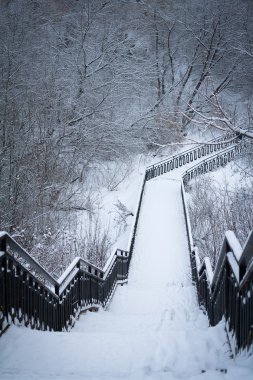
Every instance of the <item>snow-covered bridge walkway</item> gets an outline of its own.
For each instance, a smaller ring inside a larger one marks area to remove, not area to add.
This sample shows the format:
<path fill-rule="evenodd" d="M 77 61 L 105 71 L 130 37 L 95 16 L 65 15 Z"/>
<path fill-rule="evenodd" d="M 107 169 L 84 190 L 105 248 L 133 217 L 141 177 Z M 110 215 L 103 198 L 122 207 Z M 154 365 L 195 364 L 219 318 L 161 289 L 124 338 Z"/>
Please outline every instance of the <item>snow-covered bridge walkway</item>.
<path fill-rule="evenodd" d="M 70 333 L 54 333 L 34 331 L 20 327 L 12 326 L 0 340 L 0 380 L 17 379 L 21 380 L 50 379 L 102 379 L 106 380 L 115 379 L 166 379 L 166 380 L 183 378 L 192 379 L 250 379 L 252 374 L 249 369 L 237 367 L 229 357 L 230 351 L 227 342 L 223 324 L 215 327 L 208 327 L 208 320 L 198 307 L 195 290 L 191 283 L 189 255 L 180 189 L 179 170 L 147 182 L 137 231 L 137 235 L 130 272 L 128 285 L 118 287 L 108 311 L 99 310 L 96 314 L 88 312 L 80 318 L 75 327 Z"/>

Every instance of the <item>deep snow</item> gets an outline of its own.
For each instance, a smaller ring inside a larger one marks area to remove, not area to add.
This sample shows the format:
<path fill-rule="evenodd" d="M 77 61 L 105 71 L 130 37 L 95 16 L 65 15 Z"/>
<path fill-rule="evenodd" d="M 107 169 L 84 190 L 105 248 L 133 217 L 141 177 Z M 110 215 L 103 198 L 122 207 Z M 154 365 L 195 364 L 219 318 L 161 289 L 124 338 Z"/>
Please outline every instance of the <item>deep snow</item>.
<path fill-rule="evenodd" d="M 0 340 L 0 380 L 6 380 L 90 379 L 135 379 L 169 380 L 180 379 L 199 379 L 203 380 L 224 379 L 234 380 L 239 378 L 248 380 L 253 378 L 253 360 L 245 356 L 239 357 L 235 361 L 230 358 L 231 353 L 227 342 L 223 321 L 217 327 L 209 327 L 207 318 L 198 307 L 195 290 L 191 283 L 189 258 L 180 189 L 180 170 L 149 181 L 146 185 L 128 284 L 118 287 L 108 311 L 99 310 L 98 314 L 88 312 L 81 316 L 71 333 L 55 333 L 32 331 L 23 327 L 12 326 Z"/>

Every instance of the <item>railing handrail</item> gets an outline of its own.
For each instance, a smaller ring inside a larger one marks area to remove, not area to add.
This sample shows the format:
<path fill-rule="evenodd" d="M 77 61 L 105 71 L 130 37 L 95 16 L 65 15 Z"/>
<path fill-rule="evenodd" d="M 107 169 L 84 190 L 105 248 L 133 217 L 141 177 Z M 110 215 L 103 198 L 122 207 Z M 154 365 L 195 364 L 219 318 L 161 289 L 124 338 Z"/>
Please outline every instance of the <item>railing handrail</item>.
<path fill-rule="evenodd" d="M 182 178 L 184 178 L 185 174 L 186 176 L 188 172 L 192 171 L 196 168 L 197 168 L 204 163 L 208 163 L 212 160 L 217 157 L 219 157 L 223 155 L 228 152 L 232 151 L 237 145 L 238 144 L 235 144 L 228 147 L 222 149 L 222 151 L 216 152 L 212 154 L 211 154 L 206 158 L 205 158 L 199 162 L 185 170 L 182 174 Z"/>
<path fill-rule="evenodd" d="M 252 345 L 253 341 L 252 324 L 253 326 L 252 315 L 249 311 L 253 304 L 250 300 L 253 295 L 252 289 L 253 273 L 253 256 L 252 252 L 253 242 L 253 230 L 249 235 L 245 243 L 243 249 L 233 231 L 227 231 L 225 235 L 218 259 L 214 270 L 212 269 L 209 257 L 203 259 L 200 267 L 197 262 L 199 261 L 197 247 L 194 246 L 184 187 L 184 183 L 187 182 L 196 175 L 203 174 L 225 164 L 236 157 L 248 143 L 249 139 L 245 135 L 245 139 L 239 144 L 235 144 L 211 155 L 183 172 L 181 180 L 181 190 L 187 230 L 188 242 L 190 249 L 190 256 L 193 280 L 197 288 L 199 301 L 206 309 L 211 325 L 216 325 L 225 315 L 226 323 L 226 327 L 235 334 L 236 340 L 236 352 L 244 348 L 249 349 Z"/>
<path fill-rule="evenodd" d="M 8 244 L 11 248 L 15 250 L 15 252 L 22 256 L 22 258 L 26 260 L 29 264 L 33 266 L 33 270 L 34 269 L 46 279 L 50 284 L 54 286 L 58 284 L 57 280 L 47 271 L 43 268 L 41 264 L 36 260 L 18 243 L 6 232 L 1 230 L 0 235 L 0 245 L 3 240 L 6 240 L 6 244 Z"/>
<path fill-rule="evenodd" d="M 167 158 L 150 165 L 146 168 L 146 170 L 150 169 L 154 166 L 156 166 L 166 162 L 169 160 L 172 160 L 180 157 L 181 156 L 192 152 L 198 148 L 207 145 L 217 143 L 224 141 L 225 136 L 229 136 L 228 140 L 224 142 L 230 142 L 234 140 L 234 139 L 238 137 L 238 134 L 234 132 L 230 132 L 226 134 L 222 134 L 217 137 L 207 141 L 206 143 L 198 143 L 200 142 L 193 143 L 195 146 L 189 149 L 175 154 L 168 157 Z M 229 139 L 230 137 L 230 141 Z"/>
<path fill-rule="evenodd" d="M 118 249 L 110 256 L 105 265 L 102 269 L 98 267 L 86 260 L 80 257 L 75 257 L 66 269 L 57 280 L 36 260 L 18 243 L 5 231 L 0 231 L 0 243 L 5 239 L 8 246 L 9 245 L 11 249 L 14 249 L 16 253 L 20 255 L 26 262 L 33 266 L 31 270 L 25 269 L 32 274 L 32 270 L 36 270 L 38 274 L 40 274 L 46 280 L 55 288 L 56 287 L 60 288 L 60 293 L 58 294 L 51 288 L 47 284 L 43 285 L 51 292 L 55 292 L 56 295 L 61 295 L 61 294 L 69 284 L 68 277 L 69 277 L 74 269 L 78 267 L 82 264 L 87 266 L 92 269 L 93 269 L 93 273 L 89 272 L 103 281 L 105 276 L 113 265 L 118 255 L 121 256 L 117 251 L 128 253 L 127 251 L 122 250 Z"/>
<path fill-rule="evenodd" d="M 88 266 L 98 273 L 101 280 L 106 275 L 115 262 L 118 249 L 110 255 L 107 261 L 102 269 L 89 262 L 89 261 L 79 257 L 74 258 L 73 260 L 66 269 L 57 280 L 36 260 L 19 244 L 6 232 L 2 231 L 0 234 L 0 242 L 4 239 L 6 239 L 9 246 L 13 248 L 19 254 L 41 275 L 53 286 L 60 288 L 62 292 L 68 284 L 67 278 L 74 269 L 82 263 Z M 134 220 L 132 226 L 128 248 L 128 252 L 130 251 L 132 242 L 132 237 L 136 228 L 136 219 L 140 205 L 140 200 L 143 190 L 145 182 L 145 173 L 142 181 L 135 213 L 134 214 Z M 195 146 L 195 147 L 185 151 L 172 156 L 165 160 L 160 161 L 154 164 L 155 166 L 161 163 L 171 159 L 178 158 L 183 155 L 195 150 L 199 146 Z M 209 141 L 208 143 L 211 143 L 215 141 L 223 141 L 226 135 L 233 136 L 233 140 L 237 135 L 234 133 L 230 133 L 225 135 L 221 135 Z M 146 167 L 146 171 L 153 166 L 153 165 Z M 62 287 L 64 282 L 66 286 Z M 230 147 L 226 149 L 230 149 Z"/>
<path fill-rule="evenodd" d="M 252 260 L 247 270 L 244 275 L 241 279 L 240 283 L 240 287 L 243 287 L 247 282 L 250 276 L 252 275 L 253 271 L 253 262 Z"/>
<path fill-rule="evenodd" d="M 0 232 L 0 260 L 6 273 L 2 276 L 0 271 L 0 286 L 6 282 L 5 277 L 11 280 L 9 273 L 18 273 L 14 277 L 20 277 L 19 273 L 23 273 L 24 279 L 23 283 L 30 289 L 35 285 L 34 303 L 38 294 L 38 286 L 43 297 L 42 301 L 52 311 L 52 317 L 49 322 L 46 317 L 42 323 L 48 323 L 49 328 L 55 328 L 59 331 L 66 327 L 66 323 L 73 325 L 72 316 L 76 315 L 76 305 L 81 308 L 84 302 L 91 304 L 95 302 L 106 306 L 111 299 L 117 283 L 126 281 L 133 249 L 142 199 L 146 181 L 150 179 L 193 161 L 203 156 L 209 155 L 185 171 L 181 177 L 181 187 L 191 262 L 193 279 L 198 287 L 203 285 L 203 279 L 208 288 L 204 301 L 211 322 L 219 320 L 220 316 L 215 319 L 213 313 L 213 307 L 209 302 L 214 302 L 212 297 L 218 297 L 226 265 L 228 265 L 233 281 L 238 282 L 237 288 L 245 292 L 245 288 L 253 272 L 253 261 L 251 252 L 253 241 L 253 230 L 242 250 L 232 232 L 227 232 L 215 270 L 212 270 L 209 258 L 205 258 L 201 265 L 192 235 L 191 225 L 185 198 L 184 180 L 187 175 L 188 181 L 194 175 L 205 173 L 232 159 L 241 152 L 242 144 L 238 145 L 237 140 L 238 134 L 229 133 L 230 141 L 224 134 L 210 141 L 204 145 L 199 145 L 150 166 L 146 170 L 141 185 L 129 242 L 128 251 L 117 249 L 110 256 L 102 270 L 81 257 L 76 257 L 57 280 L 46 270 L 25 250 L 6 232 Z M 54 291 L 49 287 L 36 278 L 36 274 L 18 262 L 13 255 L 6 250 L 7 246 L 25 260 L 34 270 L 54 287 Z M 38 310 L 35 310 L 35 318 L 31 318 L 30 325 L 35 329 Z M 3 316 L 0 303 L 0 335 L 3 327 Z M 240 338 L 240 348 L 245 342 Z M 82 300 L 81 293 L 87 298 Z M 211 154 L 213 149 L 218 152 Z M 20 307 L 15 304 L 18 311 Z M 12 320 L 17 317 L 13 315 Z M 87 297 L 85 291 L 89 293 Z M 13 264 L 15 268 L 13 272 Z"/>
<path fill-rule="evenodd" d="M 118 257 L 128 257 L 132 244 L 132 238 L 135 233 L 137 226 L 138 217 L 138 213 L 140 208 L 141 199 L 145 182 L 145 175 L 144 173 L 140 188 L 136 206 L 136 211 L 134 214 L 134 218 L 131 231 L 130 238 L 128 245 L 129 250 L 123 250 L 118 248 L 110 255 L 102 269 L 93 264 L 86 260 L 80 257 L 75 257 L 58 279 L 56 279 L 36 260 L 19 244 L 5 231 L 0 231 L 0 245 L 3 240 L 5 240 L 5 244 L 7 244 L 12 248 L 14 248 L 15 252 L 19 254 L 25 261 L 31 265 L 33 270 L 35 270 L 46 280 L 54 287 L 54 290 L 45 284 L 44 286 L 51 292 L 55 292 L 56 295 L 61 295 L 72 280 L 71 275 L 76 268 L 80 268 L 81 264 L 93 269 L 93 273 L 87 272 L 97 277 L 103 282 L 113 266 Z M 27 269 L 28 273 L 30 271 Z"/>

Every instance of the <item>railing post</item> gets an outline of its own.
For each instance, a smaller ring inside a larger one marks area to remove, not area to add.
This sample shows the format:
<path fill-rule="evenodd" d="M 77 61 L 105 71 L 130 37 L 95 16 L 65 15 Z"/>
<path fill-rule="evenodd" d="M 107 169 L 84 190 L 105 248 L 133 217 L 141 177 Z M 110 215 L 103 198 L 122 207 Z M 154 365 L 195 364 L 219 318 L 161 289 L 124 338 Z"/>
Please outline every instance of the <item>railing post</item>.
<path fill-rule="evenodd" d="M 6 252 L 7 248 L 7 244 L 6 237 L 5 237 L 1 239 L 0 242 L 0 251 L 5 252 Z"/>
<path fill-rule="evenodd" d="M 6 255 L 4 255 L 1 260 L 0 272 L 1 270 L 2 272 L 2 276 L 1 285 L 2 285 L 0 290 L 2 294 L 0 298 L 2 301 L 1 300 L 2 306 L 0 303 L 0 308 L 2 309 L 3 317 L 2 321 L 4 326 L 4 319 L 6 319 L 8 325 L 8 321 L 7 302 L 7 276 L 6 278 L 7 270 L 7 262 Z M 6 254 L 7 246 L 6 237 L 3 237 L 0 241 L 0 252 L 3 252 L 3 254 Z M 1 335 L 2 330 L 1 328 L 0 333 Z M 2 327 L 0 324 L 0 328 Z"/>
<path fill-rule="evenodd" d="M 7 267 L 8 265 L 6 256 L 4 256 L 2 262 L 3 280 L 3 303 L 4 301 L 3 308 L 3 313 L 5 317 L 7 324 L 9 324 L 8 309 L 8 297 L 7 280 L 7 272 L 8 268 Z"/>
<path fill-rule="evenodd" d="M 62 331 L 61 320 L 61 311 L 62 313 L 61 306 L 61 302 L 59 298 L 58 298 L 56 305 L 56 316 L 57 320 L 56 322 L 57 326 L 56 327 L 56 331 Z M 55 286 L 55 294 L 59 297 L 60 287 L 57 283 Z"/>
<path fill-rule="evenodd" d="M 78 298 L 78 303 L 81 310 L 81 276 L 80 269 L 81 263 L 80 265 L 80 260 L 79 260 L 76 265 L 76 266 L 78 269 L 78 277 L 77 275 L 78 282 L 77 286 Z"/>
<path fill-rule="evenodd" d="M 57 285 L 59 284 L 55 285 L 55 293 L 58 297 L 59 295 L 59 285 Z"/>

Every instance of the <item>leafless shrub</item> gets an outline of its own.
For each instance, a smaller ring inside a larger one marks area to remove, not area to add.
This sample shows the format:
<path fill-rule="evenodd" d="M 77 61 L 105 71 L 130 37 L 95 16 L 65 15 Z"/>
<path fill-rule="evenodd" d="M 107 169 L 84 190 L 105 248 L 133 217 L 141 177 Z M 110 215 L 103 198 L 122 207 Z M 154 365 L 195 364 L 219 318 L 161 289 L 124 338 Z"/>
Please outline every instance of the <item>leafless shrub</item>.
<path fill-rule="evenodd" d="M 90 223 L 86 231 L 85 237 L 79 242 L 78 251 L 80 255 L 85 258 L 93 264 L 101 268 L 105 265 L 107 259 L 111 251 L 112 244 L 109 232 L 109 227 L 104 228 L 97 217 L 94 222 L 95 223 Z"/>
<path fill-rule="evenodd" d="M 127 226 L 127 220 L 130 216 L 134 216 L 133 212 L 128 209 L 123 203 L 118 200 L 119 201 L 115 204 L 115 208 L 117 215 L 115 218 L 115 220 L 118 226 L 120 231 L 124 231 Z"/>
<path fill-rule="evenodd" d="M 190 216 L 195 244 L 199 247 L 200 254 L 202 258 L 206 256 L 210 257 L 213 267 L 217 260 L 224 236 L 225 230 L 233 230 L 241 243 L 242 245 L 253 227 L 253 215 L 252 204 L 253 198 L 252 193 L 253 179 L 251 178 L 246 181 L 239 182 L 232 186 L 229 184 L 229 180 L 224 177 L 222 184 L 214 180 L 209 176 L 201 176 L 192 181 L 188 189 L 191 195 L 189 205 Z"/>
<path fill-rule="evenodd" d="M 102 177 L 101 180 L 101 184 L 106 187 L 109 191 L 112 191 L 117 190 L 118 186 L 128 177 L 131 172 L 132 168 L 133 170 L 133 165 L 132 160 L 128 159 L 122 160 L 124 159 L 120 160 L 114 161 L 109 161 L 102 163 L 101 164 L 102 170 L 101 168 L 101 173 Z"/>

